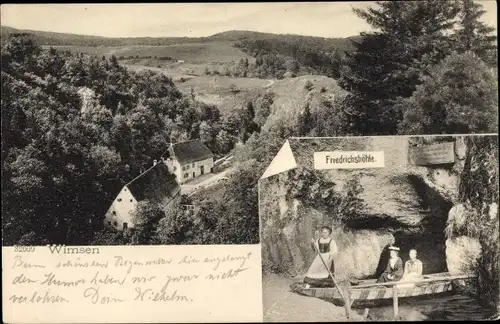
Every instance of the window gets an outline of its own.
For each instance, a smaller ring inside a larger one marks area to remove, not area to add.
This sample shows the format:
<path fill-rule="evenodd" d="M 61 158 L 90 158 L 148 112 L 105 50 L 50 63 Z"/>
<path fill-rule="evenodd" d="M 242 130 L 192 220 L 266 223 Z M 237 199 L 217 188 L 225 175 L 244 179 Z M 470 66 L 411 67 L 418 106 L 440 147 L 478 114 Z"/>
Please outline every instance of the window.
<path fill-rule="evenodd" d="M 118 225 L 117 221 L 114 221 L 113 224 L 113 226 L 117 227 L 116 226 Z"/>
<path fill-rule="evenodd" d="M 115 215 L 116 215 L 116 211 L 112 211 L 112 214 Z"/>
<path fill-rule="evenodd" d="M 117 201 L 120 202 L 123 200 L 120 198 L 118 198 Z"/>
<path fill-rule="evenodd" d="M 175 165 L 173 168 L 174 173 L 175 172 L 177 168 L 176 167 Z"/>
<path fill-rule="evenodd" d="M 188 178 L 189 176 L 188 172 L 187 174 L 186 172 L 184 175 L 184 178 Z"/>
<path fill-rule="evenodd" d="M 126 230 L 128 228 L 128 224 L 129 223 L 125 222 L 123 224 L 123 230 Z"/>
<path fill-rule="evenodd" d="M 192 167 L 194 168 L 195 167 L 195 163 L 192 163 Z"/>
<path fill-rule="evenodd" d="M 111 221 L 108 221 L 108 225 L 111 225 Z"/>
<path fill-rule="evenodd" d="M 133 199 L 130 199 L 130 202 L 133 202 Z"/>

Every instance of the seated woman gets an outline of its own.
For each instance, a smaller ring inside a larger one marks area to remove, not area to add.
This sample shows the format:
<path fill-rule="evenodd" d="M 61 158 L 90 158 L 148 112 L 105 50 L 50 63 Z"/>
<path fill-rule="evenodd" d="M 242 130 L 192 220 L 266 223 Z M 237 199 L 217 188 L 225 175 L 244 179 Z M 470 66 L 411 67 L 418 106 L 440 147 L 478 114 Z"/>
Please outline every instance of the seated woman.
<path fill-rule="evenodd" d="M 390 258 L 386 270 L 382 274 L 377 281 L 377 283 L 389 282 L 393 281 L 397 281 L 401 279 L 403 275 L 403 264 L 402 260 L 399 256 L 399 248 L 393 246 L 389 247 L 390 253 Z"/>
<path fill-rule="evenodd" d="M 401 282 L 408 281 L 415 281 L 421 279 L 423 279 L 422 275 L 423 271 L 423 265 L 421 261 L 417 259 L 417 251 L 414 249 L 410 249 L 409 254 L 410 260 L 406 261 L 404 269 L 404 273 Z M 403 288 L 409 288 L 415 286 L 415 284 L 406 284 L 404 285 L 398 285 L 398 287 Z"/>
<path fill-rule="evenodd" d="M 321 231 L 321 236 L 318 240 L 312 238 L 311 243 L 312 247 L 316 254 L 316 257 L 308 270 L 304 280 L 306 284 L 317 287 L 321 287 L 334 286 L 333 281 L 329 273 L 334 274 L 334 263 L 333 258 L 337 252 L 337 247 L 335 242 L 331 237 L 332 230 L 330 227 L 324 226 Z M 329 267 L 330 273 L 326 268 L 325 267 L 324 262 Z"/>

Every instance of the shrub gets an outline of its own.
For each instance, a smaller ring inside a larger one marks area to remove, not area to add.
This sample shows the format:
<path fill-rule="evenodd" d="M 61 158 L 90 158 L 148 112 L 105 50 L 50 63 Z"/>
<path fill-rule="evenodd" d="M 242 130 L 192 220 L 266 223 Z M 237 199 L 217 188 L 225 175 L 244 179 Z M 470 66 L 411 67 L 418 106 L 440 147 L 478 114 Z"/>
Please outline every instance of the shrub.
<path fill-rule="evenodd" d="M 308 80 L 305 85 L 304 88 L 305 89 L 309 91 L 311 91 L 314 87 L 313 83 L 309 80 Z"/>

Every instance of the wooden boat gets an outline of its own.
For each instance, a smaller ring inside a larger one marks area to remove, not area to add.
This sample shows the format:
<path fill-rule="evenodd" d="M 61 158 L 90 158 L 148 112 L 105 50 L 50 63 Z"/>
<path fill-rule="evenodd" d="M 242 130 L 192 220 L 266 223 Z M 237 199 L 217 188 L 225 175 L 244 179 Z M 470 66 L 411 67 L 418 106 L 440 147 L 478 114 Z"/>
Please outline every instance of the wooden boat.
<path fill-rule="evenodd" d="M 398 298 L 407 298 L 423 296 L 430 297 L 453 291 L 457 284 L 463 285 L 468 280 L 475 278 L 475 276 L 468 275 L 452 276 L 448 273 L 438 273 L 434 274 L 423 275 L 423 279 L 416 281 L 381 283 L 376 283 L 376 279 L 364 280 L 358 280 L 358 285 L 349 285 L 341 286 L 344 295 L 348 294 L 349 299 L 353 307 L 360 306 L 366 306 L 372 304 L 376 304 L 382 301 L 392 301 L 396 293 Z M 291 285 L 292 291 L 302 295 L 324 299 L 340 305 L 344 304 L 343 299 L 337 288 L 333 287 L 324 288 L 314 287 L 309 287 L 307 284 L 300 282 Z"/>

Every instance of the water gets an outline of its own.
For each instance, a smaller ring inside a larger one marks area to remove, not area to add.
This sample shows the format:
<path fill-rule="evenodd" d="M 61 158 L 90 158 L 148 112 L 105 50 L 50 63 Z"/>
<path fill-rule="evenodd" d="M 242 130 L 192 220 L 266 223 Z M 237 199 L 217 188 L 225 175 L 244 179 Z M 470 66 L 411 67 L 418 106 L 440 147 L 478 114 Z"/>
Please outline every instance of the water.
<path fill-rule="evenodd" d="M 407 300 L 401 299 L 399 302 L 399 313 L 401 320 L 412 321 L 442 321 L 485 320 L 494 316 L 495 312 L 482 306 L 478 302 L 478 301 L 469 296 L 457 294 L 436 297 L 432 299 L 415 301 L 416 300 Z M 391 305 L 385 307 L 371 308 L 369 312 L 371 320 L 393 320 L 393 309 Z"/>

